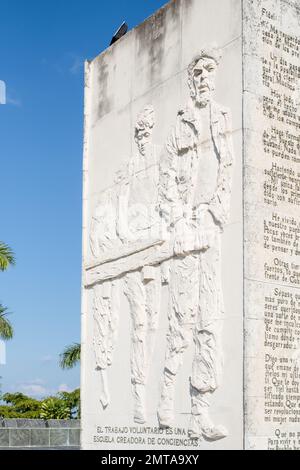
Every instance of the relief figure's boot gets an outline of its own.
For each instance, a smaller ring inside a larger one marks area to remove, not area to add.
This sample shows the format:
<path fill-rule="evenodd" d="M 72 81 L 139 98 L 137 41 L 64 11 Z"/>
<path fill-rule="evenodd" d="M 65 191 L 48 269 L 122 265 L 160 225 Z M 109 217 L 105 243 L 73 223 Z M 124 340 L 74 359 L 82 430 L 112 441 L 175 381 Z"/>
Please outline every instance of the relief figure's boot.
<path fill-rule="evenodd" d="M 147 419 L 146 418 L 146 393 L 145 386 L 146 385 L 137 383 L 133 385 L 134 407 L 134 422 L 138 424 L 142 424 L 146 423 Z"/>
<path fill-rule="evenodd" d="M 192 414 L 191 417 L 188 432 L 190 439 L 201 439 L 202 437 L 206 440 L 211 441 L 216 441 L 227 437 L 228 432 L 224 426 L 220 425 L 214 425 L 209 416 L 208 410 L 204 408 L 201 413 L 197 415 Z"/>
<path fill-rule="evenodd" d="M 191 383 L 190 388 L 192 407 L 192 412 L 188 432 L 190 438 L 195 439 L 203 439 L 210 441 L 216 441 L 227 437 L 228 433 L 227 429 L 221 425 L 215 425 L 212 421 L 209 415 L 209 404 L 205 397 L 208 393 L 199 392 Z"/>
<path fill-rule="evenodd" d="M 162 392 L 158 412 L 158 418 L 159 424 L 161 428 L 169 428 L 173 426 L 174 422 L 174 406 L 175 384 L 175 376 L 170 373 L 169 371 L 165 370 L 164 373 L 164 378 Z"/>

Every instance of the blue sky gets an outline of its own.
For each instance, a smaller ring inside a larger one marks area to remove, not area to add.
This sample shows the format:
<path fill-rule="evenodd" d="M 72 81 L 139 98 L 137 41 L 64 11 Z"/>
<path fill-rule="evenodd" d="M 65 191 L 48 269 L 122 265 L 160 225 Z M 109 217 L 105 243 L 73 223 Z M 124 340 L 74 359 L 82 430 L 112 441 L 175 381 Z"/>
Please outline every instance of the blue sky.
<path fill-rule="evenodd" d="M 5 81 L 7 90 L 7 105 L 0 105 L 0 132 L 1 184 L 0 211 L 1 215 L 0 238 L 14 248 L 17 260 L 16 267 L 0 275 L 0 302 L 7 306 L 12 313 L 10 317 L 15 329 L 15 338 L 6 346 L 7 364 L 0 367 L 2 391 L 21 391 L 33 396 L 43 396 L 64 389 L 71 390 L 79 385 L 79 367 L 71 371 L 61 371 L 58 366 L 58 356 L 65 346 L 80 339 L 81 228 L 83 77 L 83 60 L 94 57 L 107 47 L 113 34 L 122 21 L 126 20 L 131 29 L 164 4 L 166 0 L 115 0 L 111 2 L 96 0 L 2 0 L 0 7 L 0 25 L 1 55 L 0 80 Z"/>

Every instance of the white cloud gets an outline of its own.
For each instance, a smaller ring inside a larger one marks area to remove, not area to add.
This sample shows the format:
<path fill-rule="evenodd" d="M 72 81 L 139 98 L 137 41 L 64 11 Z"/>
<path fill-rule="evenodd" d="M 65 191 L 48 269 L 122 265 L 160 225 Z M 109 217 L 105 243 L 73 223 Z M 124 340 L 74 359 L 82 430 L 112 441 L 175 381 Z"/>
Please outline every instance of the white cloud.
<path fill-rule="evenodd" d="M 69 70 L 72 75 L 76 75 L 82 69 L 83 65 L 83 60 L 82 58 L 78 56 L 74 56 L 73 59 L 72 65 L 70 66 Z"/>
<path fill-rule="evenodd" d="M 21 384 L 20 387 L 20 392 L 24 393 L 24 394 L 36 397 L 40 397 L 46 395 L 47 393 L 47 389 L 43 386 L 35 384 Z"/>
<path fill-rule="evenodd" d="M 44 355 L 46 356 L 42 356 L 41 361 L 43 364 L 47 364 L 53 361 L 54 357 L 53 359 L 53 356 L 49 355 Z"/>
<path fill-rule="evenodd" d="M 49 390 L 46 389 L 45 382 L 41 379 L 38 378 L 31 381 L 26 382 L 18 383 L 12 387 L 14 392 L 20 392 L 24 394 L 38 398 L 42 397 L 49 394 Z"/>
<path fill-rule="evenodd" d="M 18 107 L 21 107 L 22 105 L 22 104 L 21 100 L 14 98 L 13 98 L 9 95 L 7 95 L 6 100 L 6 104 Z"/>
<path fill-rule="evenodd" d="M 45 57 L 41 59 L 40 64 L 54 70 L 59 74 L 65 76 L 68 72 L 72 75 L 77 75 L 83 69 L 84 63 L 84 58 L 75 53 L 69 52 L 59 58 L 57 62 L 51 62 Z"/>
<path fill-rule="evenodd" d="M 36 379 L 31 381 L 20 383 L 18 383 L 14 388 L 18 391 L 25 394 L 35 396 L 39 396 L 44 395 L 47 391 L 44 382 L 40 379 Z"/>
<path fill-rule="evenodd" d="M 36 384 L 39 385 L 44 385 L 45 383 L 46 382 L 42 379 L 36 378 L 38 379 L 35 379 L 29 382 L 30 383 Z"/>
<path fill-rule="evenodd" d="M 58 391 L 59 392 L 70 392 L 72 391 L 67 384 L 61 384 L 60 386 L 59 384 Z"/>
<path fill-rule="evenodd" d="M 74 390 L 65 383 L 61 383 L 57 388 L 48 388 L 46 382 L 40 378 L 36 378 L 36 379 L 29 381 L 17 383 L 10 387 L 10 391 L 13 393 L 20 392 L 24 394 L 38 399 L 42 399 L 48 396 L 53 396 L 60 392 L 70 392 Z"/>

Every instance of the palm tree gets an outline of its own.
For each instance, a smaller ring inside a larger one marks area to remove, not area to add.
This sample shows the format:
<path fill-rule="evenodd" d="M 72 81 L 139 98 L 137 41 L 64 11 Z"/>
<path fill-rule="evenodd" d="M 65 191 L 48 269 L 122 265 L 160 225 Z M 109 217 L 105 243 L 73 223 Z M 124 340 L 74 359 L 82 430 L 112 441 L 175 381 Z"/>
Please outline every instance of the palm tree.
<path fill-rule="evenodd" d="M 61 369 L 71 369 L 77 365 L 80 361 L 81 351 L 81 347 L 80 343 L 74 343 L 71 345 L 66 347 L 62 354 L 60 354 L 60 361 L 59 361 Z"/>
<path fill-rule="evenodd" d="M 7 340 L 11 339 L 13 336 L 13 328 L 11 324 L 7 318 L 7 309 L 0 304 L 0 339 Z M 9 246 L 4 243 L 0 241 L 0 271 L 6 270 L 11 265 L 15 265 L 15 257 L 13 252 Z"/>
<path fill-rule="evenodd" d="M 7 269 L 10 265 L 14 265 L 15 263 L 15 257 L 13 252 L 9 246 L 2 242 L 0 242 L 0 270 L 3 271 Z"/>
<path fill-rule="evenodd" d="M 13 335 L 13 328 L 11 324 L 7 318 L 7 309 L 0 304 L 0 339 L 4 340 L 8 340 L 12 339 Z"/>

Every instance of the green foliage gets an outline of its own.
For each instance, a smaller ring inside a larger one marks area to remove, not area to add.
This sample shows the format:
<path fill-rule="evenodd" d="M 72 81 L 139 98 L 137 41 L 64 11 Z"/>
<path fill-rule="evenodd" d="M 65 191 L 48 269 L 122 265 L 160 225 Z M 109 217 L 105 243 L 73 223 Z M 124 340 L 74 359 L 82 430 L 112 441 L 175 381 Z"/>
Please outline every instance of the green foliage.
<path fill-rule="evenodd" d="M 46 420 L 51 419 L 67 419 L 71 418 L 71 411 L 70 407 L 66 401 L 61 399 L 57 397 L 49 397 L 43 401 L 41 405 L 41 409 L 40 416 L 41 418 Z"/>
<path fill-rule="evenodd" d="M 42 400 L 37 400 L 20 393 L 7 393 L 2 396 L 1 399 L 7 405 L 0 405 L 0 418 L 11 419 L 11 418 L 42 419 L 75 419 L 80 417 L 80 390 L 77 389 L 72 392 L 61 392 L 54 396 L 48 397 Z"/>
<path fill-rule="evenodd" d="M 0 270 L 3 271 L 7 269 L 10 265 L 14 265 L 15 263 L 15 257 L 13 252 L 9 246 L 2 242 L 0 242 Z"/>
<path fill-rule="evenodd" d="M 0 406 L 0 417 L 7 418 L 19 418 L 36 419 L 40 417 L 41 406 L 41 402 L 35 399 L 29 397 L 21 393 L 15 393 L 11 394 L 7 393 L 2 396 L 2 401 L 7 402 L 7 406 L 4 405 Z"/>
<path fill-rule="evenodd" d="M 74 367 L 80 362 L 81 350 L 81 345 L 78 343 L 74 343 L 73 345 L 67 346 L 63 352 L 60 356 L 60 365 L 62 369 L 70 369 Z"/>
<path fill-rule="evenodd" d="M 7 309 L 0 304 L 0 339 L 7 340 L 11 339 L 13 336 L 13 329 L 11 324 L 7 318 Z M 10 247 L 4 243 L 0 241 L 0 271 L 4 271 L 11 265 L 15 265 L 15 259 L 14 254 Z"/>
<path fill-rule="evenodd" d="M 7 318 L 8 312 L 7 314 L 7 309 L 0 304 L 0 339 L 4 340 L 8 340 L 12 339 L 13 335 L 13 328 L 10 322 Z"/>
<path fill-rule="evenodd" d="M 80 389 L 77 389 L 71 392 L 65 392 L 65 391 L 58 393 L 58 397 L 66 403 L 71 411 L 71 417 L 74 418 L 79 418 L 80 416 Z"/>

